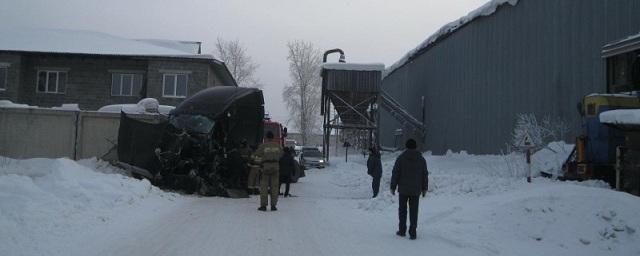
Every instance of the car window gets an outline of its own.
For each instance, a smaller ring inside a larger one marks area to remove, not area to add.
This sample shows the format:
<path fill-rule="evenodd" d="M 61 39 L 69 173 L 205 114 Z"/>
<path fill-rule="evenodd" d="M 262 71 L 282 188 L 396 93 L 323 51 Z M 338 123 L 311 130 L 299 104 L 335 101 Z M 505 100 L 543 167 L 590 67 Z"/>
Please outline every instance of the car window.
<path fill-rule="evenodd" d="M 318 150 L 304 150 L 303 153 L 304 156 L 307 157 L 321 157 L 322 155 L 322 153 Z"/>

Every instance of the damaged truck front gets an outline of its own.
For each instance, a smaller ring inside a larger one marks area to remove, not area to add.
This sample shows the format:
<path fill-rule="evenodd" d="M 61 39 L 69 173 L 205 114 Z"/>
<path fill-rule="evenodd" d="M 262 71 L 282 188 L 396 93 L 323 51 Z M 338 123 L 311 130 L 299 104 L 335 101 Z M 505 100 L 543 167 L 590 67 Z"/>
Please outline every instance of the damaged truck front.
<path fill-rule="evenodd" d="M 251 88 L 229 87 L 214 87 L 202 91 L 185 100 L 170 113 L 168 120 L 152 123 L 148 123 L 131 118 L 122 112 L 118 143 L 118 154 L 119 162 L 133 172 L 150 180 L 153 184 L 164 188 L 180 190 L 189 193 L 197 193 L 202 195 L 240 197 L 245 196 L 247 166 L 237 150 L 241 141 L 245 141 L 253 147 L 261 142 L 263 129 L 264 103 L 262 91 Z"/>

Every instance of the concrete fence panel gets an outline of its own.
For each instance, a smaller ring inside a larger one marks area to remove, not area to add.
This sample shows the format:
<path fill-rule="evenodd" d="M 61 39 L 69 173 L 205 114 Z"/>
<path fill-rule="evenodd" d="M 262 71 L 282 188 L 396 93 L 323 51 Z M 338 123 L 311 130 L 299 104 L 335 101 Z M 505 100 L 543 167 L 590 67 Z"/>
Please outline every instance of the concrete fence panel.
<path fill-rule="evenodd" d="M 87 112 L 84 111 L 79 113 L 78 118 L 78 134 L 76 144 L 77 151 L 76 156 L 77 159 L 81 159 L 93 157 L 101 157 L 108 153 L 110 149 L 115 146 L 117 142 L 120 119 L 120 113 Z"/>
<path fill-rule="evenodd" d="M 45 109 L 28 109 L 0 108 L 0 156 L 20 159 L 41 157 L 46 158 L 57 158 L 64 157 L 77 160 L 87 158 L 104 156 L 117 144 L 120 121 L 120 113 L 107 113 L 91 111 L 72 111 Z M 166 118 L 158 115 L 134 114 L 129 117 L 144 121 L 156 123 Z"/>
<path fill-rule="evenodd" d="M 69 111 L 42 109 L 22 109 L 0 108 L 0 155 L 17 159 L 42 157 L 49 158 L 57 158 L 64 157 L 73 159 L 75 154 L 75 145 L 77 114 L 77 111 Z"/>

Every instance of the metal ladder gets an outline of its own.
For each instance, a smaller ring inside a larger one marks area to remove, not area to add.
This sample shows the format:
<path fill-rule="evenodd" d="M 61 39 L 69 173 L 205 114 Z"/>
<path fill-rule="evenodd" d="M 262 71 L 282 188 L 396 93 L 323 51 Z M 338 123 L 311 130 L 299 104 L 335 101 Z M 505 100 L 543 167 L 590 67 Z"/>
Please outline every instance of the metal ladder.
<path fill-rule="evenodd" d="M 407 111 L 392 97 L 384 91 L 380 91 L 381 107 L 387 111 L 398 121 L 403 124 L 403 126 L 409 125 L 416 130 L 420 131 L 424 134 L 424 127 L 425 129 L 424 123 L 420 121 L 413 116 Z"/>

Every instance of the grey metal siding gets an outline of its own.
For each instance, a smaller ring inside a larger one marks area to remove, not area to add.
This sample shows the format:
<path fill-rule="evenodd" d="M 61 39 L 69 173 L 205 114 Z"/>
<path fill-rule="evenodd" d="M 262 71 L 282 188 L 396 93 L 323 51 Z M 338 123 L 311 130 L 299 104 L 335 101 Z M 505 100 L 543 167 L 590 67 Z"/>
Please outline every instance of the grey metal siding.
<path fill-rule="evenodd" d="M 378 92 L 381 84 L 381 71 L 363 71 L 341 70 L 324 70 L 323 72 L 326 78 L 326 86 L 327 90 L 340 91 L 374 92 Z"/>
<path fill-rule="evenodd" d="M 479 18 L 443 39 L 383 80 L 383 89 L 403 104 L 416 117 L 420 116 L 420 97 L 425 95 L 427 132 L 425 144 L 427 149 L 439 154 L 448 150 L 467 150 L 472 153 L 496 153 L 503 149 L 508 141 L 516 118 L 519 113 L 534 113 L 541 117 L 547 115 L 565 120 L 572 125 L 572 137 L 580 131 L 580 119 L 575 106 L 585 94 L 606 91 L 604 62 L 600 57 L 601 47 L 608 42 L 640 32 L 640 0 L 520 0 L 517 6 L 503 5 L 494 15 Z M 388 122 L 390 115 L 382 113 L 381 142 L 388 147 L 393 143 L 393 131 L 399 125 L 395 122 Z"/>

